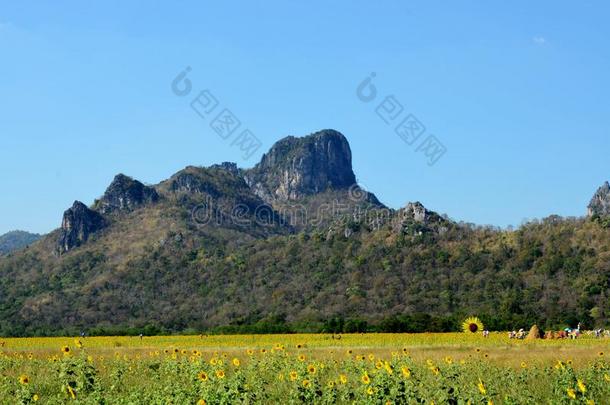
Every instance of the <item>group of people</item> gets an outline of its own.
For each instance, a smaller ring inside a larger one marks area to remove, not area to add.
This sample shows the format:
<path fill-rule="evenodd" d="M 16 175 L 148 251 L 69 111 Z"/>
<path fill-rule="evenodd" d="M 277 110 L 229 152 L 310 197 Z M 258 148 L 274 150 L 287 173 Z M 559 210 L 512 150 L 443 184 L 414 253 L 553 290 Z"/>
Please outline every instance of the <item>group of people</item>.
<path fill-rule="evenodd" d="M 514 330 L 509 332 L 508 335 L 509 339 L 524 339 L 527 334 L 522 327 L 518 332 Z"/>
<path fill-rule="evenodd" d="M 557 338 L 562 339 L 568 338 L 571 339 L 575 339 L 579 338 L 582 334 L 581 329 L 583 325 L 579 322 L 576 328 L 567 327 L 560 331 L 548 331 L 545 333 L 539 332 L 539 336 L 534 336 L 537 338 L 553 339 Z M 509 339 L 524 339 L 528 336 L 528 332 L 522 328 L 517 331 L 513 330 L 513 331 L 508 332 Z M 596 338 L 600 338 L 605 336 L 610 337 L 610 332 L 602 329 L 595 329 L 595 330 L 585 332 L 589 335 L 593 334 Z"/>

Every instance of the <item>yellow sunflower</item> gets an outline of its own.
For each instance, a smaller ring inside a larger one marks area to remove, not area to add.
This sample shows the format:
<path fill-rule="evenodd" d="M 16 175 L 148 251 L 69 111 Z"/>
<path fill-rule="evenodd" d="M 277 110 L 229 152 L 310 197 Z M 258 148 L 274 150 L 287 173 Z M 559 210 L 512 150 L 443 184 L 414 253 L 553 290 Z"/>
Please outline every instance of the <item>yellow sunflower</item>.
<path fill-rule="evenodd" d="M 291 381 L 295 381 L 297 379 L 298 375 L 296 371 L 291 371 L 289 374 L 290 379 Z"/>
<path fill-rule="evenodd" d="M 370 382 L 370 378 L 367 373 L 366 373 L 362 375 L 361 380 L 363 384 L 369 384 Z"/>
<path fill-rule="evenodd" d="M 310 386 L 310 381 L 306 379 L 302 381 L 302 385 L 305 389 L 306 388 Z"/>
<path fill-rule="evenodd" d="M 232 361 L 232 362 L 235 367 L 239 367 L 240 365 L 240 360 L 238 358 L 234 358 Z"/>
<path fill-rule="evenodd" d="M 199 372 L 197 376 L 200 381 L 204 382 L 208 381 L 209 378 L 206 372 L 202 371 L 200 372 Z"/>
<path fill-rule="evenodd" d="M 309 364 L 307 367 L 307 371 L 311 374 L 312 374 L 312 375 L 316 373 L 316 369 L 314 365 L 313 364 Z"/>
<path fill-rule="evenodd" d="M 568 388 L 567 391 L 567 395 L 572 399 L 576 399 L 576 393 L 574 389 L 570 388 Z"/>
<path fill-rule="evenodd" d="M 225 372 L 222 370 L 217 370 L 216 372 L 216 376 L 220 379 L 224 379 L 225 377 Z"/>
<path fill-rule="evenodd" d="M 347 376 L 344 374 L 340 374 L 339 379 L 339 380 L 341 383 L 342 384 L 346 384 L 348 380 Z"/>
<path fill-rule="evenodd" d="M 478 317 L 467 317 L 462 324 L 462 330 L 466 333 L 475 333 L 484 329 L 484 327 L 482 323 Z"/>
<path fill-rule="evenodd" d="M 61 349 L 62 352 L 67 355 L 68 354 L 70 353 L 70 349 L 69 346 L 63 346 Z"/>
<path fill-rule="evenodd" d="M 28 376 L 24 374 L 19 377 L 19 380 L 20 384 L 25 385 L 29 384 L 29 378 Z"/>

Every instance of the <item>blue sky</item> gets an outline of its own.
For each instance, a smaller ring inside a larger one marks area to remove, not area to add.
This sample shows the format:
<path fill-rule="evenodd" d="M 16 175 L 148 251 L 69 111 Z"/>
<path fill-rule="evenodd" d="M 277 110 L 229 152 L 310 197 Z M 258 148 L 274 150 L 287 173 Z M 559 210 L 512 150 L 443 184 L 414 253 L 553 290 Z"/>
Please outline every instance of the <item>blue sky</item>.
<path fill-rule="evenodd" d="M 62 213 L 76 198 L 88 204 L 101 195 L 116 173 L 122 172 L 148 183 L 157 183 L 187 165 L 204 165 L 231 160 L 250 168 L 274 142 L 285 135 L 304 135 L 323 128 L 335 128 L 347 136 L 352 147 L 354 168 L 359 181 L 392 208 L 417 199 L 430 208 L 468 222 L 504 226 L 550 215 L 581 216 L 598 185 L 610 178 L 609 144 L 610 34 L 607 22 L 610 7 L 606 2 L 530 1 L 501 2 L 373 1 L 123 2 L 16 2 L 0 1 L 0 210 L 0 234 L 16 228 L 45 233 L 59 226 Z M 188 106 L 193 95 L 207 88 L 261 140 L 262 146 L 249 160 L 229 141 L 223 140 Z M 412 114 L 448 149 L 434 166 L 428 166 L 425 155 L 399 138 L 374 112 L 377 104 L 391 94 Z M 191 67 L 192 96 L 178 97 L 172 93 L 170 83 L 187 65 Z M 373 71 L 379 98 L 367 104 L 356 97 L 356 86 Z"/>

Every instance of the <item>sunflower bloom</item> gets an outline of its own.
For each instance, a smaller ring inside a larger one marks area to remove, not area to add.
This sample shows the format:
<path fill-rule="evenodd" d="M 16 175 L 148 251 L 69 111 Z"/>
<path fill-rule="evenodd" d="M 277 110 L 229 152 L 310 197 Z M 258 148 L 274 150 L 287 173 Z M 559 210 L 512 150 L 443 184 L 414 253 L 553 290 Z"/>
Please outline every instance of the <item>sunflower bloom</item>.
<path fill-rule="evenodd" d="M 29 378 L 28 376 L 24 374 L 19 377 L 19 380 L 20 384 L 25 385 L 29 384 Z"/>
<path fill-rule="evenodd" d="M 467 317 L 462 324 L 462 330 L 466 333 L 475 333 L 484 329 L 484 327 L 482 323 L 478 317 Z"/>
<path fill-rule="evenodd" d="M 340 374 L 339 376 L 339 380 L 341 383 L 342 384 L 346 384 L 348 380 L 347 376 L 344 374 Z"/>
<path fill-rule="evenodd" d="M 203 371 L 200 371 L 197 376 L 200 381 L 204 382 L 208 381 L 209 378 L 207 373 Z"/>
<path fill-rule="evenodd" d="M 197 403 L 197 405 L 206 405 L 206 401 L 204 399 L 200 399 Z"/>
<path fill-rule="evenodd" d="M 362 383 L 365 384 L 369 384 L 370 382 L 370 378 L 367 373 L 364 373 L 361 378 Z"/>
<path fill-rule="evenodd" d="M 577 386 L 580 392 L 584 394 L 587 390 L 585 385 L 583 381 L 580 379 L 578 379 L 577 382 Z"/>
<path fill-rule="evenodd" d="M 226 378 L 225 377 L 225 372 L 222 370 L 217 370 L 216 373 L 217 378 L 222 379 Z"/>
<path fill-rule="evenodd" d="M 232 362 L 235 367 L 239 367 L 240 365 L 240 360 L 237 358 L 233 358 Z"/>
<path fill-rule="evenodd" d="M 38 394 L 34 394 L 32 397 L 32 401 L 35 402 L 37 402 L 40 398 Z"/>
<path fill-rule="evenodd" d="M 289 374 L 290 379 L 291 381 L 295 381 L 297 379 L 298 375 L 296 371 L 291 371 Z"/>
<path fill-rule="evenodd" d="M 410 378 L 411 376 L 411 372 L 409 368 L 405 366 L 401 367 L 401 372 L 403 377 L 406 378 Z"/>
<path fill-rule="evenodd" d="M 302 386 L 305 388 L 309 387 L 311 383 L 310 382 L 309 380 L 305 379 L 302 382 Z"/>
<path fill-rule="evenodd" d="M 574 389 L 568 387 L 567 392 L 568 397 L 572 399 L 576 399 L 576 393 Z"/>
<path fill-rule="evenodd" d="M 307 370 L 309 374 L 313 374 L 312 375 L 316 373 L 316 369 L 314 365 L 312 364 L 311 364 L 307 366 Z"/>

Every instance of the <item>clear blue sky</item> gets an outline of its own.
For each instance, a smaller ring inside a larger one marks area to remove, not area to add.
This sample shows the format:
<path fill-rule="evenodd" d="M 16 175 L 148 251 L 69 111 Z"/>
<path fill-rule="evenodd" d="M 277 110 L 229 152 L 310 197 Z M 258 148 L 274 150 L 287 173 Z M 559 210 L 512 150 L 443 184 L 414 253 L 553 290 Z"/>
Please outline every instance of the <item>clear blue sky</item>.
<path fill-rule="evenodd" d="M 603 1 L 442 2 L 438 1 L 254 1 L 190 2 L 100 1 L 14 2 L 0 1 L 0 210 L 0 234 L 16 228 L 45 233 L 59 226 L 63 212 L 76 198 L 90 205 L 119 171 L 149 183 L 157 183 L 187 165 L 207 165 L 222 161 L 236 161 L 241 167 L 251 167 L 272 143 L 285 135 L 304 135 L 323 128 L 335 128 L 349 137 L 357 178 L 387 204 L 395 208 L 416 200 L 457 220 L 504 226 L 553 214 L 580 216 L 597 187 L 610 176 L 610 101 L 609 5 Z M 239 150 L 213 132 L 190 108 L 188 98 L 179 98 L 170 91 L 170 82 L 186 66 L 193 67 L 190 75 L 195 91 L 210 89 L 264 144 L 251 159 L 244 160 Z M 380 97 L 392 94 L 448 147 L 446 155 L 432 167 L 375 114 L 375 103 L 365 104 L 356 97 L 355 87 L 372 71 Z"/>

